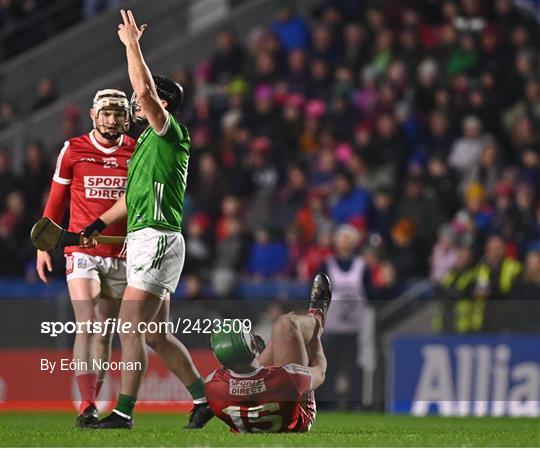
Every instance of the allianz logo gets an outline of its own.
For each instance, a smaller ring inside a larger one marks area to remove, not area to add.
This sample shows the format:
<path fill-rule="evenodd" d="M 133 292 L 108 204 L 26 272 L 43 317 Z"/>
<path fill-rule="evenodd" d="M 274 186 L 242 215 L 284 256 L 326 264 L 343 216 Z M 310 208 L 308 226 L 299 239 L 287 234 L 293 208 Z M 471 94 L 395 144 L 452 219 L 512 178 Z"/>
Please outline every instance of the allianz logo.
<path fill-rule="evenodd" d="M 508 345 L 502 344 L 493 346 L 487 345 L 459 345 L 452 350 L 445 345 L 431 344 L 422 347 L 421 352 L 423 360 L 420 375 L 415 390 L 411 413 L 415 415 L 426 415 L 436 409 L 438 414 L 446 416 L 524 416 L 535 417 L 540 415 L 540 364 L 534 361 L 522 361 L 511 365 L 512 351 Z"/>

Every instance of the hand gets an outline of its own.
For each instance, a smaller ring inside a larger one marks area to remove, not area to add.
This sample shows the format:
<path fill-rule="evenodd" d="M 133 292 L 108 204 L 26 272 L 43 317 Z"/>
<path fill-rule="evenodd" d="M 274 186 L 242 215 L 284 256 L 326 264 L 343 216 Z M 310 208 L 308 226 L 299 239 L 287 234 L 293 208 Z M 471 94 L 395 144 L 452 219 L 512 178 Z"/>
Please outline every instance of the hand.
<path fill-rule="evenodd" d="M 122 9 L 121 13 L 123 21 L 123 24 L 119 24 L 118 29 L 118 34 L 121 41 L 126 47 L 133 44 L 137 43 L 148 25 L 144 24 L 139 28 L 136 23 L 133 14 L 131 10 L 126 11 Z"/>
<path fill-rule="evenodd" d="M 39 277 L 44 283 L 48 284 L 48 278 L 46 273 L 45 268 L 47 268 L 48 272 L 52 272 L 53 269 L 51 257 L 49 253 L 45 251 L 37 250 L 36 268 Z"/>
<path fill-rule="evenodd" d="M 93 248 L 97 245 L 97 241 L 92 237 L 88 238 L 83 235 L 81 237 L 81 241 L 79 246 L 82 248 Z"/>

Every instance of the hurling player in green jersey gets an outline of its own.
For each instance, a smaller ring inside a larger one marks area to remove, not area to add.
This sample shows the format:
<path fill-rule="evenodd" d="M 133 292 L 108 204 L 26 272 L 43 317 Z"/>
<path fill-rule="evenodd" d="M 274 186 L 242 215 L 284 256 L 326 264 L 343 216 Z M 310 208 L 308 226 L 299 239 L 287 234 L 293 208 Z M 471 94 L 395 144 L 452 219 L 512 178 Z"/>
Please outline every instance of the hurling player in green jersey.
<path fill-rule="evenodd" d="M 167 330 L 156 333 L 144 333 L 146 323 L 155 322 L 164 326 L 169 320 L 170 295 L 176 289 L 184 263 L 185 245 L 181 232 L 183 205 L 188 167 L 190 141 L 187 129 L 175 119 L 173 114 L 181 108 L 184 90 L 178 83 L 166 77 L 152 75 L 144 60 L 139 41 L 147 25 L 138 27 L 131 11 L 121 10 L 123 23 L 118 26 L 119 38 L 126 48 L 129 77 L 134 91 L 132 99 L 132 115 L 134 120 L 148 125 L 137 141 L 137 145 L 129 166 L 126 193 L 116 204 L 83 230 L 83 234 L 88 237 L 100 232 L 109 225 L 128 216 L 127 253 L 127 283 L 118 318 L 125 323 L 130 322 L 132 326 L 129 332 L 119 333 L 122 351 L 122 362 L 130 363 L 136 370 L 122 370 L 119 399 L 113 412 L 97 424 L 97 428 L 129 428 L 133 426 L 132 414 L 147 364 L 146 343 L 152 347 L 170 369 L 185 385 L 193 397 L 194 406 L 187 428 L 202 428 L 213 416 L 204 395 L 204 384 L 185 346 Z"/>

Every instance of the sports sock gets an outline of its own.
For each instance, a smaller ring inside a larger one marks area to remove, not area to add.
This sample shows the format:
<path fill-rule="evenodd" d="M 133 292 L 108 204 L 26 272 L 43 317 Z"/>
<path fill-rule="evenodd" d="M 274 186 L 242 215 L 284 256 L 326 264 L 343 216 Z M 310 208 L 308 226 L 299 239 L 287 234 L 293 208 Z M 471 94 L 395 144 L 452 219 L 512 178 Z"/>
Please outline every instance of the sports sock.
<path fill-rule="evenodd" d="M 97 381 L 98 377 L 96 373 L 88 373 L 76 376 L 76 380 L 81 396 L 81 403 L 80 407 L 82 412 L 89 406 L 95 406 L 96 399 L 97 385 Z"/>
<path fill-rule="evenodd" d="M 191 395 L 193 399 L 194 404 L 206 403 L 207 401 L 205 396 L 204 385 L 203 379 L 199 377 L 196 381 L 189 385 L 187 388 Z"/>
<path fill-rule="evenodd" d="M 313 316 L 319 321 L 322 326 L 324 326 L 324 315 L 322 310 L 318 308 L 309 308 L 308 313 L 308 315 L 312 315 Z"/>
<path fill-rule="evenodd" d="M 137 398 L 135 397 L 123 394 L 120 394 L 116 405 L 114 410 L 130 417 L 131 417 L 137 400 Z"/>

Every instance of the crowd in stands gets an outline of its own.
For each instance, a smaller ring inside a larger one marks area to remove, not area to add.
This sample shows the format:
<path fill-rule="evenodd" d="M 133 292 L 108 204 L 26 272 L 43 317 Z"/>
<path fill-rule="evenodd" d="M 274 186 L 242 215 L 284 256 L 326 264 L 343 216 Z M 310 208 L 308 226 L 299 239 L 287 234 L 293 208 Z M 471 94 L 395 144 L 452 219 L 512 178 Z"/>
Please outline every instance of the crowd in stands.
<path fill-rule="evenodd" d="M 1 0 L 0 5 L 0 60 L 7 59 L 27 50 L 75 24 L 100 12 L 106 8 L 120 6 L 120 0 L 74 0 L 53 2 L 46 0 Z"/>
<path fill-rule="evenodd" d="M 333 233 L 338 225 L 349 224 L 360 233 L 360 248 L 370 269 L 373 298 L 390 298 L 411 278 L 428 277 L 450 290 L 449 274 L 475 267 L 467 299 L 509 295 L 513 289 L 533 292 L 540 287 L 540 25 L 532 14 L 509 0 L 424 0 L 372 2 L 338 0 L 325 2 L 309 17 L 301 17 L 294 11 L 293 2 L 283 1 L 272 26 L 252 29 L 243 41 L 227 28 L 217 33 L 215 54 L 193 67 L 181 67 L 172 74 L 184 87 L 187 96 L 182 118 L 190 130 L 192 147 L 184 230 L 187 247 L 185 274 L 197 290 L 208 281 L 221 296 L 230 293 L 239 274 L 256 279 L 310 279 L 333 249 Z M 8 152 L 0 152 L 0 261 L 2 274 L 21 275 L 30 271 L 31 249 L 13 255 L 9 246 L 25 250 L 29 223 L 39 216 L 54 163 L 38 142 L 31 142 L 27 148 L 25 173 L 20 181 L 11 173 Z M 511 269 L 501 268 L 507 258 L 514 262 Z"/>

